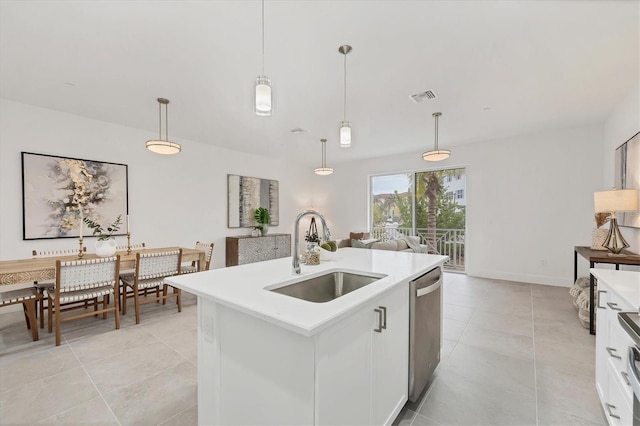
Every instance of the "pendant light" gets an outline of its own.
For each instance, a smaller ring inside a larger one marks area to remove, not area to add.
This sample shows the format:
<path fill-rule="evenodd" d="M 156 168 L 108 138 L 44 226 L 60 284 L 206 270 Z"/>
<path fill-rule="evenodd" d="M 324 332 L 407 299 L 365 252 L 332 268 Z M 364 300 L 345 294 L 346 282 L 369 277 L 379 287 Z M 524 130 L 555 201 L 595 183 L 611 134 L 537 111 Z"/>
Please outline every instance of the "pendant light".
<path fill-rule="evenodd" d="M 170 142 L 168 138 L 168 105 L 170 101 L 164 98 L 157 98 L 159 105 L 159 138 L 156 140 L 148 140 L 145 145 L 147 149 L 155 153 L 167 155 L 176 154 L 181 151 L 181 145 L 176 143 Z M 165 105 L 165 140 L 162 139 L 162 105 Z"/>
<path fill-rule="evenodd" d="M 435 118 L 435 140 L 434 149 L 430 151 L 424 152 L 422 155 L 423 160 L 432 162 L 441 161 L 446 159 L 450 156 L 451 152 L 450 150 L 442 150 L 438 148 L 438 118 L 443 114 L 440 112 L 436 112 L 431 115 Z"/>
<path fill-rule="evenodd" d="M 346 98 L 347 94 L 347 70 L 346 55 L 350 53 L 353 48 L 349 45 L 343 45 L 338 48 L 339 53 L 344 54 L 344 118 L 340 125 L 339 135 L 340 147 L 350 147 L 352 138 L 351 125 L 346 118 L 347 102 Z"/>
<path fill-rule="evenodd" d="M 255 86 L 255 106 L 254 110 L 257 115 L 262 116 L 270 116 L 272 112 L 272 90 L 270 81 L 264 72 L 264 30 L 264 0 L 262 0 L 262 74 L 257 78 Z"/>
<path fill-rule="evenodd" d="M 334 170 L 333 169 L 326 166 L 326 144 L 327 140 L 325 139 L 321 139 L 322 147 L 322 166 L 314 170 L 315 174 L 322 176 L 324 176 L 332 174 Z"/>

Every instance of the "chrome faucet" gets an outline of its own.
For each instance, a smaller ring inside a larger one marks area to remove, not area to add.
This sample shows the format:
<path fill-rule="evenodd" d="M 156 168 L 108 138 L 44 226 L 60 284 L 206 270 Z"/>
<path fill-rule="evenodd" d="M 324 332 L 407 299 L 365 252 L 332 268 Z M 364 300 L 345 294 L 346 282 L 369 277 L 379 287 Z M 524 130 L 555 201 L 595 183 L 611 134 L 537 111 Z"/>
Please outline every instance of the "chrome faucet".
<path fill-rule="evenodd" d="M 323 228 L 323 237 L 325 241 L 331 240 L 331 234 L 329 229 L 324 218 L 318 211 L 312 210 L 306 210 L 298 215 L 295 220 L 294 231 L 295 236 L 294 239 L 294 244 L 293 257 L 292 263 L 293 273 L 297 274 L 301 274 L 301 271 L 298 254 L 299 227 L 299 223 L 302 217 L 309 215 L 315 215 L 319 217 Z"/>

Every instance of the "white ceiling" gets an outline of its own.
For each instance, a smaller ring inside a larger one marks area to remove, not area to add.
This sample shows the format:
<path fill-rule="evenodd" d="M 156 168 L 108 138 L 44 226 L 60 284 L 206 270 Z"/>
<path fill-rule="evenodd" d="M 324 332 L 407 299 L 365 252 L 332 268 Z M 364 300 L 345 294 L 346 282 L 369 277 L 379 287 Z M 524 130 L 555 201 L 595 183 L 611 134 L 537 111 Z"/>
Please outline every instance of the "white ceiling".
<path fill-rule="evenodd" d="M 272 117 L 257 117 L 253 112 L 253 84 L 261 69 L 261 1 L 1 1 L 0 6 L 0 97 L 150 131 L 149 138 L 158 137 L 158 97 L 169 97 L 169 139 L 191 140 L 319 166 L 321 148 L 319 138 L 328 138 L 327 164 L 432 148 L 435 128 L 431 113 L 441 110 L 439 143 L 443 149 L 462 144 L 529 133 L 537 130 L 604 121 L 615 105 L 638 86 L 640 67 L 640 1 L 402 1 L 322 1 L 266 0 L 265 5 L 265 74 L 272 79 L 275 107 Z M 337 52 L 342 43 L 354 46 L 347 58 L 348 86 L 347 117 L 354 127 L 354 145 L 347 150 L 337 147 L 338 126 L 343 117 L 344 56 Z M 416 105 L 408 95 L 430 88 L 439 98 Z M 299 126 L 309 132 L 293 135 L 290 130 Z"/>

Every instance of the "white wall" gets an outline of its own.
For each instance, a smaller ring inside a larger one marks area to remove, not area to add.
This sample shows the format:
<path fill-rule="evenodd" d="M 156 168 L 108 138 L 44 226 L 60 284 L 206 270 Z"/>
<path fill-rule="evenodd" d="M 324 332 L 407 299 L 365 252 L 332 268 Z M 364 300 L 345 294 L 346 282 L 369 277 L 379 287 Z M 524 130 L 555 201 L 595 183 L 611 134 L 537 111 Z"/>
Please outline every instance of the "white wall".
<path fill-rule="evenodd" d="M 605 124 L 604 131 L 604 136 L 603 157 L 604 163 L 602 181 L 600 190 L 610 190 L 614 185 L 614 155 L 615 149 L 625 142 L 640 130 L 640 86 L 634 90 L 630 91 L 629 95 L 618 105 L 610 115 Z M 620 227 L 621 231 L 629 243 L 631 251 L 638 253 L 640 250 L 640 229 L 636 228 Z M 634 269 L 628 267 L 625 269 Z"/>
<path fill-rule="evenodd" d="M 313 180 L 313 173 L 294 165 L 263 157 L 223 149 L 192 141 L 177 140 L 184 147 L 180 154 L 172 156 L 158 155 L 145 150 L 144 141 L 157 136 L 150 132 L 121 126 L 0 99 L 0 259 L 4 260 L 31 257 L 31 249 L 56 249 L 77 247 L 77 239 L 32 240 L 22 241 L 21 151 L 128 164 L 129 175 L 129 208 L 132 243 L 144 242 L 151 247 L 174 246 L 192 247 L 197 240 L 215 242 L 213 268 L 223 267 L 225 262 L 225 236 L 249 234 L 251 229 L 227 229 L 227 174 L 237 174 L 278 180 L 280 185 L 280 225 L 271 227 L 270 232 L 292 233 L 295 214 L 308 206 L 309 200 L 304 198 L 309 181 Z M 88 251 L 94 251 L 92 239 L 86 239 Z M 118 237 L 118 244 L 126 244 L 126 237 Z"/>
<path fill-rule="evenodd" d="M 593 192 L 601 187 L 603 130 L 600 124 L 552 131 L 514 138 L 453 147 L 451 158 L 436 165 L 443 168 L 467 167 L 467 271 L 469 275 L 526 282 L 569 286 L 573 280 L 573 246 L 591 244 L 591 230 L 596 226 L 593 219 Z M 334 223 L 336 237 L 348 237 L 349 231 L 368 230 L 368 176 L 375 174 L 434 169 L 432 164 L 424 162 L 418 152 L 365 161 L 335 165 L 332 187 L 340 189 L 333 192 L 335 199 L 324 207 Z"/>

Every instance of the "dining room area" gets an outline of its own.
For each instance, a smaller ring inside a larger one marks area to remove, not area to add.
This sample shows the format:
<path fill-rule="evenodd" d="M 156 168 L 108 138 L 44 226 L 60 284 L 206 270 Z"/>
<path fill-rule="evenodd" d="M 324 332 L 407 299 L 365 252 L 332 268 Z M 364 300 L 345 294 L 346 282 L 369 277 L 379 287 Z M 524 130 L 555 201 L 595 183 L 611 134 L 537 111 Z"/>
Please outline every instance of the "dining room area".
<path fill-rule="evenodd" d="M 196 398 L 197 320 L 196 296 L 163 285 L 164 278 L 170 274 L 193 273 L 209 269 L 215 244 L 197 242 L 194 247 L 148 247 L 142 243 L 117 247 L 113 256 L 101 257 L 85 249 L 34 251 L 30 258 L 0 261 L 0 312 L 0 418 L 3 424 L 192 424 L 197 424 Z M 173 396 L 168 400 L 164 397 L 168 393 Z"/>

